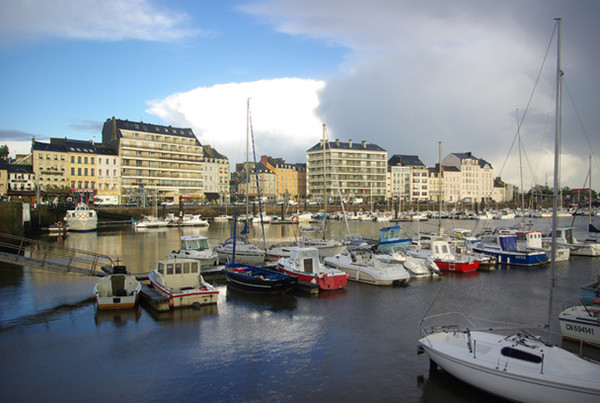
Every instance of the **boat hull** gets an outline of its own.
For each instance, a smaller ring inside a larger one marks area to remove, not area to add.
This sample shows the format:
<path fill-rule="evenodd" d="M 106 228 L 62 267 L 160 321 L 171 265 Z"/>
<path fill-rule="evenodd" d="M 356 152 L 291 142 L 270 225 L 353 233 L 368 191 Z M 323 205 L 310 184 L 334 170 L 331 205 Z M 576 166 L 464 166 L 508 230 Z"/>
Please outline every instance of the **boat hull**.
<path fill-rule="evenodd" d="M 447 372 L 461 380 L 483 390 L 510 400 L 530 402 L 559 403 L 572 401 L 583 402 L 597 402 L 600 398 L 600 391 L 596 381 L 600 375 L 597 365 L 587 362 L 567 352 L 563 353 L 567 360 L 571 359 L 576 367 L 570 375 L 563 377 L 557 374 L 550 373 L 551 369 L 539 364 L 533 364 L 523 365 L 514 358 L 486 357 L 484 346 L 493 350 L 484 343 L 477 343 L 475 354 L 467 349 L 467 340 L 458 340 L 461 344 L 451 345 L 455 342 L 447 343 L 443 338 L 456 338 L 456 334 L 446 333 L 437 333 L 422 338 L 418 341 L 432 361 Z M 579 379 L 575 373 L 584 375 L 586 380 Z M 473 331 L 473 340 L 480 341 Z"/>
<path fill-rule="evenodd" d="M 177 308 L 192 307 L 204 305 L 216 304 L 217 303 L 219 291 L 213 288 L 207 288 L 212 286 L 186 287 L 186 290 L 176 289 L 172 289 L 160 283 L 157 279 L 153 271 L 151 271 L 149 277 L 150 281 L 157 292 L 165 297 L 169 298 L 169 309 Z"/>
<path fill-rule="evenodd" d="M 511 253 L 501 252 L 497 251 L 474 247 L 473 250 L 478 253 L 482 253 L 496 258 L 498 263 L 505 264 L 527 266 L 532 266 L 541 265 L 547 263 L 547 255 L 545 252 L 523 253 L 517 253 L 519 252 Z"/>
<path fill-rule="evenodd" d="M 559 314 L 559 319 L 562 336 L 563 338 L 588 344 L 595 346 L 600 347 L 600 315 L 599 307 L 594 307 L 574 306 L 566 309 Z"/>
<path fill-rule="evenodd" d="M 480 262 L 476 260 L 469 262 L 459 262 L 439 260 L 434 260 L 440 271 L 455 272 L 465 272 L 463 273 L 473 272 L 479 269 Z"/>
<path fill-rule="evenodd" d="M 132 275 L 114 274 L 102 278 L 94 287 L 94 293 L 99 310 L 114 310 L 134 308 L 138 302 L 139 294 L 141 290 L 141 283 Z"/>
<path fill-rule="evenodd" d="M 340 289 L 346 287 L 348 278 L 347 273 L 312 275 L 287 269 L 279 265 L 279 270 L 284 273 L 297 278 L 298 279 L 298 283 L 306 287 L 313 288 L 318 285 L 318 289 L 323 291 Z"/>
<path fill-rule="evenodd" d="M 224 270 L 226 275 L 227 285 L 239 291 L 258 294 L 284 294 L 291 290 L 295 286 L 298 281 L 296 277 L 285 275 L 276 271 L 267 269 L 239 264 L 235 264 L 230 266 Z M 248 274 L 249 271 L 256 273 L 252 275 Z"/>

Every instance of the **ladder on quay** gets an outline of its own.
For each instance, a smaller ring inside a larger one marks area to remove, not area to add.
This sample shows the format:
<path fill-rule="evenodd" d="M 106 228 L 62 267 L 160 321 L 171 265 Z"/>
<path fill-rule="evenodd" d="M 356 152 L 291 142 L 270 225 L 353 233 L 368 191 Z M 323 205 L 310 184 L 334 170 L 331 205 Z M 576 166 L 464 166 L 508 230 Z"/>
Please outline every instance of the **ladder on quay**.
<path fill-rule="evenodd" d="M 4 233 L 0 233 L 0 262 L 57 272 L 67 274 L 69 273 L 96 276 L 103 276 L 107 274 L 101 267 L 108 266 L 112 267 L 114 263 L 113 259 L 109 256 L 62 246 L 54 243 L 50 243 L 26 238 Z"/>

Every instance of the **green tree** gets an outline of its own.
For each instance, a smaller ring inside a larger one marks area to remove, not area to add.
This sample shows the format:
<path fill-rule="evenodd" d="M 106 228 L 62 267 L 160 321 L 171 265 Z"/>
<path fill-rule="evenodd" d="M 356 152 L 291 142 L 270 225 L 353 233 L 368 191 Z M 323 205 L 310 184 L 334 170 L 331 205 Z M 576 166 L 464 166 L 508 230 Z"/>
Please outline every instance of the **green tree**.
<path fill-rule="evenodd" d="M 3 145 L 1 146 L 0 147 L 0 159 L 5 160 L 9 159 L 8 158 L 9 153 L 9 149 L 7 145 Z"/>

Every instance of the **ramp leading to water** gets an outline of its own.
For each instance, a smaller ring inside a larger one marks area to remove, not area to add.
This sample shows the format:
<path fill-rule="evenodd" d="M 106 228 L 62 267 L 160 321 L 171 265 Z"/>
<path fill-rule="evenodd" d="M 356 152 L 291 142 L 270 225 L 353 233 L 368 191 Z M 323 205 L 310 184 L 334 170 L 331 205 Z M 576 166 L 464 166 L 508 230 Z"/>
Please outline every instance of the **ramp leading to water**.
<path fill-rule="evenodd" d="M 106 255 L 99 254 L 92 252 L 65 247 L 54 243 L 49 243 L 4 233 L 0 233 L 0 262 L 8 263 L 40 269 L 63 273 L 72 273 L 84 275 L 99 276 L 103 276 L 107 274 L 102 270 L 102 266 L 113 266 L 114 262 L 112 258 Z"/>

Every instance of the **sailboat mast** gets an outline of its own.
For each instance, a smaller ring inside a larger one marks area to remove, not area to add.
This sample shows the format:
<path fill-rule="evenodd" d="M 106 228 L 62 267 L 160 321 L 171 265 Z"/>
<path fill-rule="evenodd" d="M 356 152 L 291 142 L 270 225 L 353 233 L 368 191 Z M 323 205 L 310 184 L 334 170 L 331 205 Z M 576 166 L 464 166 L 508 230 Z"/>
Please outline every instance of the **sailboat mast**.
<path fill-rule="evenodd" d="M 592 223 L 592 218 L 591 220 L 592 212 L 592 161 L 592 157 L 590 153 L 589 158 L 589 199 L 588 226 L 588 233 L 590 230 L 590 226 Z"/>
<path fill-rule="evenodd" d="M 246 177 L 246 227 L 248 227 L 249 219 L 249 142 L 250 120 L 250 100 L 248 97 L 247 104 L 247 122 L 246 145 L 246 163 L 245 165 Z"/>
<path fill-rule="evenodd" d="M 551 240 L 551 278 L 549 304 L 548 317 L 549 322 L 548 333 L 548 343 L 551 343 L 552 337 L 553 298 L 555 282 L 555 267 L 556 245 L 557 217 L 558 199 L 559 173 L 560 169 L 559 164 L 560 145 L 561 139 L 561 113 L 562 81 L 561 58 L 561 36 L 562 18 L 556 18 L 558 27 L 557 42 L 557 58 L 556 79 L 557 83 L 556 100 L 555 127 L 555 143 L 553 197 L 552 231 Z"/>
<path fill-rule="evenodd" d="M 439 201 L 438 224 L 438 232 L 441 236 L 442 230 L 442 223 L 441 221 L 442 211 L 443 195 L 442 188 L 443 190 L 442 171 L 441 159 L 442 153 L 442 143 L 443 142 L 439 141 L 439 157 L 438 155 L 439 161 L 438 173 L 439 195 Z"/>
<path fill-rule="evenodd" d="M 524 189 L 523 185 L 522 162 L 522 146 L 520 129 L 521 125 L 518 107 L 516 112 L 517 116 L 518 131 L 519 147 L 519 160 L 520 176 L 521 198 L 521 227 L 523 230 L 524 226 L 525 213 L 524 210 Z"/>
<path fill-rule="evenodd" d="M 323 238 L 327 240 L 327 232 L 326 228 L 325 223 L 327 216 L 327 198 L 326 169 L 326 146 L 327 142 L 326 135 L 326 124 L 323 124 L 323 197 L 324 203 L 323 234 Z"/>

